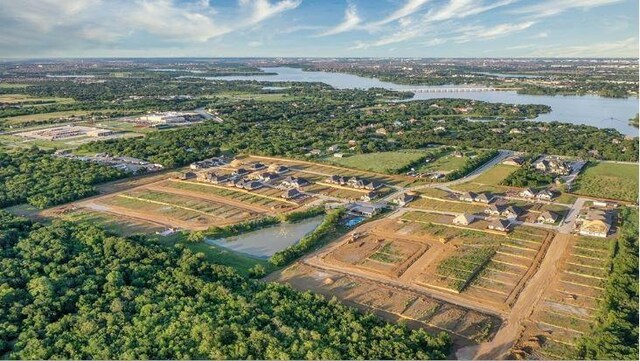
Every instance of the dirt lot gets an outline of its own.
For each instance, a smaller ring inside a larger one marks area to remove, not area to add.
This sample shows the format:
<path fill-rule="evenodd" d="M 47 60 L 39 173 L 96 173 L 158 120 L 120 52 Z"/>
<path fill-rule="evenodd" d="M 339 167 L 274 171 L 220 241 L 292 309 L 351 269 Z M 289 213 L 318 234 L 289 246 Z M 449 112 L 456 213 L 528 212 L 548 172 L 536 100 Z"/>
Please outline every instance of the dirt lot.
<path fill-rule="evenodd" d="M 559 271 L 552 278 L 549 286 L 534 310 L 517 345 L 517 349 L 537 358 L 569 358 L 575 350 L 575 342 L 581 335 L 590 330 L 594 322 L 594 315 L 597 311 L 597 303 L 603 292 L 603 286 L 607 273 L 607 264 L 610 256 L 609 247 L 613 240 L 571 236 L 566 236 L 568 245 L 558 264 Z"/>
<path fill-rule="evenodd" d="M 269 275 L 268 280 L 287 283 L 299 290 L 309 290 L 330 297 L 336 297 L 345 303 L 366 311 L 371 311 L 388 320 L 393 321 L 404 320 L 409 327 L 426 329 L 435 332 L 445 331 L 451 334 L 457 347 L 467 346 L 491 338 L 500 326 L 499 318 L 437 300 L 421 293 L 395 287 L 387 285 L 344 273 L 322 270 L 306 264 L 297 263 L 290 267 Z"/>
<path fill-rule="evenodd" d="M 214 226 L 223 226 L 241 222 L 268 214 L 276 214 L 297 208 L 299 204 L 280 199 L 281 190 L 266 188 L 253 192 L 189 180 L 183 181 L 175 178 L 176 172 L 131 179 L 129 182 L 116 182 L 103 187 L 101 191 L 104 195 L 91 198 L 47 211 L 51 215 L 58 215 L 61 209 L 69 207 L 83 209 L 94 214 L 103 214 L 115 219 L 131 219 L 144 224 L 151 224 L 157 227 L 193 230 L 202 230 Z"/>

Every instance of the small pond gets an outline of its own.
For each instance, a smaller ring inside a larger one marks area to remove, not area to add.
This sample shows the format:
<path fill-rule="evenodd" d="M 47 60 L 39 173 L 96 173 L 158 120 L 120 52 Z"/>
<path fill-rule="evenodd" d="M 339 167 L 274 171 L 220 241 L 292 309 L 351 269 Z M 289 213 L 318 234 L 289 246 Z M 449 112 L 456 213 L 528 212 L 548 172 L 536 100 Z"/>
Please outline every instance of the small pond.
<path fill-rule="evenodd" d="M 222 247 L 258 258 L 267 259 L 277 252 L 290 246 L 296 243 L 303 237 L 315 229 L 322 221 L 324 217 L 321 215 L 295 223 L 284 223 L 250 232 L 237 236 L 213 240 L 207 238 L 204 243 Z"/>

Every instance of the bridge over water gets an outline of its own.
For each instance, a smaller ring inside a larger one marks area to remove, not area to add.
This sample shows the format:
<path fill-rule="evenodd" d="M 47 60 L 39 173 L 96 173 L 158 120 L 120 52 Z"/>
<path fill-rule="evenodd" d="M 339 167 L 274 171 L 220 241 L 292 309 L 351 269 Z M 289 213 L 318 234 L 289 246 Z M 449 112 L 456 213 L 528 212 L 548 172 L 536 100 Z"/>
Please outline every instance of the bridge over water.
<path fill-rule="evenodd" d="M 416 93 L 448 93 L 471 92 L 484 92 L 505 91 L 509 91 L 518 90 L 515 88 L 506 88 L 484 87 L 453 87 L 439 88 L 433 87 L 435 88 L 427 88 L 405 89 L 402 90 L 410 91 Z"/>

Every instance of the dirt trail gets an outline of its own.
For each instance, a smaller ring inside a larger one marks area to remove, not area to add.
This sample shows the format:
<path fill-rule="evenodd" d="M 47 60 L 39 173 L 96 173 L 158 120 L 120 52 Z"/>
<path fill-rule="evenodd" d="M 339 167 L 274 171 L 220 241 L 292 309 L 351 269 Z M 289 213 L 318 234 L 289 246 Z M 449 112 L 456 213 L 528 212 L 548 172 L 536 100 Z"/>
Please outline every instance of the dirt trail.
<path fill-rule="evenodd" d="M 459 350 L 456 354 L 457 359 L 506 359 L 509 355 L 510 350 L 518 339 L 522 331 L 522 322 L 528 319 L 535 307 L 550 284 L 550 280 L 554 279 L 559 269 L 560 260 L 569 244 L 571 236 L 563 234 L 557 234 L 553 240 L 537 272 L 529 281 L 525 286 L 506 319 L 501 328 L 491 341 L 475 346 L 466 347 Z"/>

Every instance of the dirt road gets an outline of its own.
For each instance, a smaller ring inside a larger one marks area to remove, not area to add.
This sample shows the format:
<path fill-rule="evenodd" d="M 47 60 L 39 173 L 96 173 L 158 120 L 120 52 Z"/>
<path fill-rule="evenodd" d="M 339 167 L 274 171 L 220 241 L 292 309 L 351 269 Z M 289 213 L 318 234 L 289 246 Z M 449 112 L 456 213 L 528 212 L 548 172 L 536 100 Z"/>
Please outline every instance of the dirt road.
<path fill-rule="evenodd" d="M 569 244 L 570 236 L 563 234 L 557 234 L 553 240 L 537 272 L 528 282 L 518 298 L 501 328 L 491 341 L 475 346 L 466 347 L 459 350 L 456 354 L 457 359 L 504 359 L 508 357 L 510 350 L 518 339 L 522 331 L 522 324 L 531 314 L 539 301 L 558 271 L 560 260 Z"/>

